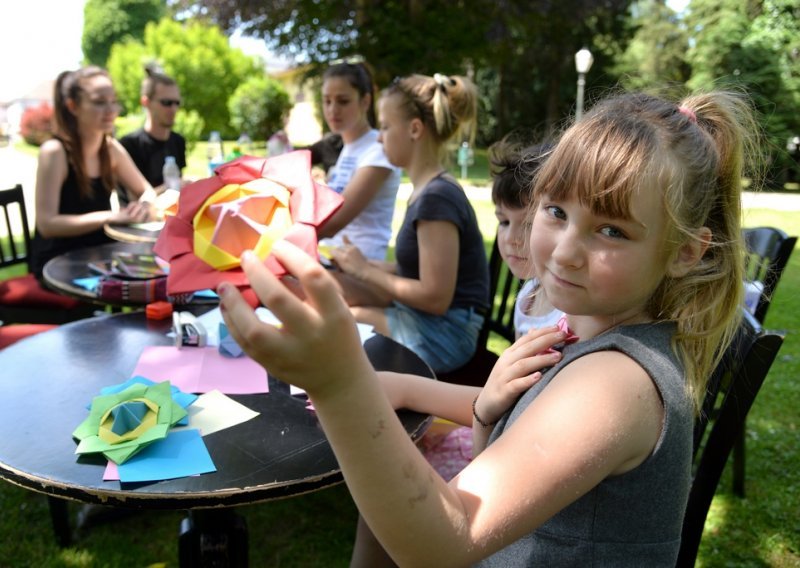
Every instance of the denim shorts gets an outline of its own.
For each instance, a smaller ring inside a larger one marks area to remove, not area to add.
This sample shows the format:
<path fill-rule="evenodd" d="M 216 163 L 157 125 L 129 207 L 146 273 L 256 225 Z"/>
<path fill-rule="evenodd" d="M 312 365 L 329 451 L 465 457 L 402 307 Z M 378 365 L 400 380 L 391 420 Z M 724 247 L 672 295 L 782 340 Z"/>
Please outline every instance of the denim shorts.
<path fill-rule="evenodd" d="M 385 310 L 391 338 L 412 350 L 431 367 L 434 372 L 448 372 L 465 364 L 476 351 L 477 338 L 484 321 L 484 317 L 471 308 L 452 308 L 443 315 L 434 315 L 422 312 L 395 302 Z"/>

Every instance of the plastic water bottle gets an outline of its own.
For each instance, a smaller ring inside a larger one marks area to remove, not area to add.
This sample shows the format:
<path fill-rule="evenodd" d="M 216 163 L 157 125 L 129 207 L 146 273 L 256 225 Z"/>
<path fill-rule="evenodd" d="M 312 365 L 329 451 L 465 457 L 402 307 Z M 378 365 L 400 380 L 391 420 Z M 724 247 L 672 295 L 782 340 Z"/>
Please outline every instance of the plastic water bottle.
<path fill-rule="evenodd" d="M 271 157 L 276 156 L 291 151 L 292 147 L 286 134 L 283 130 L 279 130 L 272 135 L 268 140 L 267 144 L 268 156 Z"/>
<path fill-rule="evenodd" d="M 209 169 L 209 175 L 213 177 L 215 168 L 224 163 L 224 154 L 222 140 L 220 133 L 217 131 L 212 131 L 209 137 L 207 149 L 207 153 Z"/>
<path fill-rule="evenodd" d="M 246 155 L 252 155 L 252 141 L 247 133 L 242 133 L 237 140 L 237 144 L 240 150 L 241 154 Z"/>
<path fill-rule="evenodd" d="M 166 156 L 163 168 L 163 181 L 166 189 L 170 189 L 179 191 L 181 187 L 181 173 L 174 156 Z"/>

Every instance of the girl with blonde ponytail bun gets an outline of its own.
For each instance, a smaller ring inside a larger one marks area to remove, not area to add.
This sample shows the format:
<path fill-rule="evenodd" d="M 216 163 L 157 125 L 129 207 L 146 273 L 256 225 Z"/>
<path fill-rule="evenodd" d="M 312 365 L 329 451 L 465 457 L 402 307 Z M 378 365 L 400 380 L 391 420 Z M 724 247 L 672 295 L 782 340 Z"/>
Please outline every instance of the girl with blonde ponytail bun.
<path fill-rule="evenodd" d="M 445 142 L 471 127 L 476 117 L 477 98 L 474 84 L 467 78 L 437 74 L 432 77 L 417 75 L 395 79 L 380 97 L 381 143 L 390 162 L 406 170 L 413 186 L 404 220 L 396 238 L 396 264 L 369 263 L 357 247 L 348 244 L 333 251 L 333 257 L 340 270 L 353 281 L 340 279 L 357 321 L 374 325 L 376 329 L 412 349 L 437 372 L 449 371 L 466 363 L 475 352 L 477 338 L 488 304 L 488 273 L 483 241 L 474 211 L 462 188 L 443 166 Z M 359 286 L 367 288 L 371 294 L 360 294 Z"/>

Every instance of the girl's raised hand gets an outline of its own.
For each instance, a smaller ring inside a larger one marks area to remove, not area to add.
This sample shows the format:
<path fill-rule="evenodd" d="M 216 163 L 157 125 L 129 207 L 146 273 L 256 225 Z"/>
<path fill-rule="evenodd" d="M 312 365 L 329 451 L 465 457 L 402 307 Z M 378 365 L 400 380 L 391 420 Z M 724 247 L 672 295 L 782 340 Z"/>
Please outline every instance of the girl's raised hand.
<path fill-rule="evenodd" d="M 500 356 L 476 402 L 475 411 L 484 423 L 494 423 L 505 413 L 524 391 L 528 389 L 541 378 L 541 370 L 552 366 L 560 360 L 562 355 L 557 351 L 548 352 L 547 350 L 565 339 L 565 333 L 555 326 L 538 329 L 533 329 L 518 339 Z"/>
<path fill-rule="evenodd" d="M 273 248 L 274 257 L 296 278 L 305 295 L 305 301 L 284 286 L 252 252 L 246 251 L 242 256 L 242 267 L 254 291 L 260 300 L 282 323 L 281 328 L 261 322 L 235 287 L 228 283 L 221 284 L 218 290 L 223 318 L 232 336 L 245 352 L 277 378 L 306 389 L 316 400 L 341 381 L 372 368 L 362 348 L 354 319 L 339 293 L 334 280 L 318 262 L 290 243 L 278 242 Z"/>

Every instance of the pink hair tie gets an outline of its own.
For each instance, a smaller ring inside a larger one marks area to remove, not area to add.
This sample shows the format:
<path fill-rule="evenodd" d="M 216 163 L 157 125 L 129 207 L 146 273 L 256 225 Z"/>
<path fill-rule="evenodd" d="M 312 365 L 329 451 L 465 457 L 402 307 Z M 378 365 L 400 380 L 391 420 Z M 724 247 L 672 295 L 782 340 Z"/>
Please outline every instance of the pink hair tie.
<path fill-rule="evenodd" d="M 689 108 L 685 106 L 679 106 L 678 109 L 679 112 L 684 115 L 693 123 L 697 124 L 697 118 L 695 112 Z"/>

